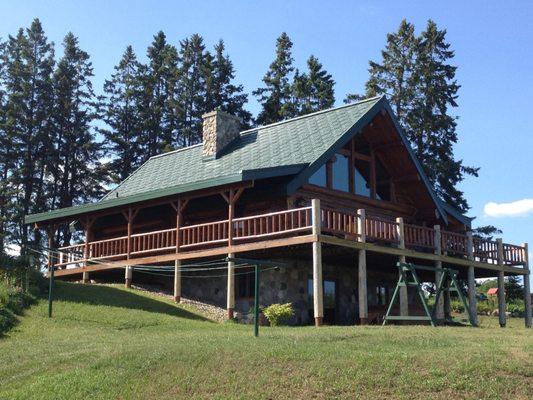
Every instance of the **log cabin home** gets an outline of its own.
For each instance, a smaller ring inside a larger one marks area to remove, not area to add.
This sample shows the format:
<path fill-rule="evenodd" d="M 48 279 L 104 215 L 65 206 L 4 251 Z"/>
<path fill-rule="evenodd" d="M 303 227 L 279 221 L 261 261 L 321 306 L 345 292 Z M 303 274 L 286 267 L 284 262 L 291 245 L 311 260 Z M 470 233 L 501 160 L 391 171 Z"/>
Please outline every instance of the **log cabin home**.
<path fill-rule="evenodd" d="M 203 143 L 152 157 L 98 202 L 27 216 L 25 222 L 49 233 L 49 248 L 54 249 L 54 232 L 59 224 L 71 224 L 83 231 L 84 241 L 60 249 L 49 257 L 49 266 L 59 279 L 125 279 L 127 287 L 137 279 L 174 285 L 174 299 L 179 302 L 182 296 L 226 308 L 229 319 L 247 312 L 252 304 L 253 274 L 236 274 L 233 262 L 227 263 L 226 275 L 205 279 L 187 279 L 180 269 L 182 265 L 230 256 L 284 262 L 287 267 L 261 274 L 260 305 L 291 302 L 295 310 L 292 324 L 348 324 L 377 322 L 383 314 L 398 279 L 397 261 L 457 269 L 461 278 L 468 282 L 470 307 L 475 307 L 475 278 L 497 276 L 502 288 L 504 275 L 525 275 L 525 292 L 529 293 L 528 244 L 518 245 L 480 239 L 470 232 L 472 221 L 436 196 L 385 98 L 379 97 L 240 132 L 238 119 L 223 112 L 214 111 L 203 116 Z M 149 277 L 135 272 L 135 265 L 174 265 L 174 278 Z M 416 312 L 416 299 L 404 287 L 400 292 L 399 313 Z M 526 324 L 531 325 L 531 299 L 526 295 Z M 436 273 L 421 273 L 424 282 L 436 282 Z M 439 314 L 449 312 L 449 301 L 445 298 Z M 499 307 L 506 307 L 503 295 Z"/>

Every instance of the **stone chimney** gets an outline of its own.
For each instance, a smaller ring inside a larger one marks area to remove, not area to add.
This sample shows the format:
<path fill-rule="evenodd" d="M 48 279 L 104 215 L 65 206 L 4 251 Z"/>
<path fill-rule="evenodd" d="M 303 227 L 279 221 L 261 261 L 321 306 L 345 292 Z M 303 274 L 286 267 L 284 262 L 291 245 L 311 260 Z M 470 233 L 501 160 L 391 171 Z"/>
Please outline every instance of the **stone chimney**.
<path fill-rule="evenodd" d="M 203 120 L 203 158 L 206 160 L 217 158 L 227 145 L 239 136 L 240 124 L 239 118 L 219 110 L 214 110 L 214 111 L 207 113 L 202 116 Z"/>

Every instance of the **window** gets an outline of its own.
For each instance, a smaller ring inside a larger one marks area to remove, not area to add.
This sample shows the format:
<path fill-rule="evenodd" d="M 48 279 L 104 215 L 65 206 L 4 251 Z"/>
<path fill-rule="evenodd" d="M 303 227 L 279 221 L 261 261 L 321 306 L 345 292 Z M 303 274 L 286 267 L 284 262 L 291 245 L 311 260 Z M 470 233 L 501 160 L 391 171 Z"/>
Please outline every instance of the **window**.
<path fill-rule="evenodd" d="M 326 165 L 322 165 L 309 179 L 309 183 L 315 185 L 325 187 L 327 186 L 326 169 Z"/>
<path fill-rule="evenodd" d="M 376 285 L 376 294 L 377 304 L 382 306 L 386 306 L 388 303 L 388 292 L 387 287 L 382 285 L 378 285 L 377 287 Z"/>
<path fill-rule="evenodd" d="M 255 277 L 252 268 L 243 268 L 239 270 L 240 275 L 235 275 L 235 279 L 236 297 L 239 298 L 249 298 L 254 297 L 254 293 Z"/>
<path fill-rule="evenodd" d="M 332 163 L 332 183 L 333 189 L 348 192 L 349 190 L 349 158 L 341 154 L 337 154 L 335 158 L 335 162 Z"/>
<path fill-rule="evenodd" d="M 370 197 L 371 194 L 370 189 L 370 185 L 361 173 L 358 168 L 355 168 L 354 181 L 355 194 L 361 195 L 363 196 Z"/>

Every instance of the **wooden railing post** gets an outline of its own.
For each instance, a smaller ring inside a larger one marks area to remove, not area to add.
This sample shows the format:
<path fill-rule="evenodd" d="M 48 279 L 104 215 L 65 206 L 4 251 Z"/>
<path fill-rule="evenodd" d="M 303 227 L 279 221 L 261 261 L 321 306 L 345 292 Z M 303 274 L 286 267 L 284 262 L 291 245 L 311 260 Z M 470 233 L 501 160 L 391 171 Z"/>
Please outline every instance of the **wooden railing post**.
<path fill-rule="evenodd" d="M 477 309 L 477 301 L 476 290 L 475 273 L 474 266 L 469 264 L 468 271 L 468 295 L 471 321 L 470 321 L 473 326 L 478 326 Z M 473 236 L 470 230 L 467 234 L 467 256 L 468 260 L 473 261 L 474 259 Z"/>
<path fill-rule="evenodd" d="M 496 239 L 497 245 L 497 259 L 499 268 L 498 275 L 498 307 L 499 323 L 501 328 L 505 327 L 506 323 L 506 308 L 505 291 L 504 272 L 503 270 L 504 264 L 503 247 L 502 238 Z"/>
<path fill-rule="evenodd" d="M 360 324 L 364 325 L 368 323 L 368 307 L 367 284 L 367 270 L 366 249 L 360 249 L 358 253 L 358 292 L 359 314 Z M 358 229 L 359 237 L 361 242 L 366 242 L 366 211 L 363 209 L 357 209 L 358 221 Z"/>
<path fill-rule="evenodd" d="M 401 286 L 399 291 L 400 307 L 400 316 L 407 316 L 409 312 L 408 309 L 408 293 L 407 286 Z M 397 226 L 397 233 L 399 245 L 397 246 L 401 249 L 405 249 L 405 232 L 404 221 L 402 217 L 396 218 Z M 406 259 L 405 255 L 400 255 L 398 261 L 401 263 L 405 263 Z"/>
<path fill-rule="evenodd" d="M 436 315 L 437 319 L 449 318 L 450 308 L 450 303 L 449 292 L 445 291 L 435 306 L 436 308 Z M 435 261 L 435 268 L 442 268 L 442 262 L 440 259 L 441 254 L 442 256 L 442 251 L 441 247 L 442 243 L 441 236 L 441 230 L 440 225 L 434 225 L 434 251 L 435 255 L 439 256 L 439 259 Z M 441 272 L 436 270 L 435 275 L 435 280 L 436 288 L 439 283 L 441 278 Z"/>
<path fill-rule="evenodd" d="M 523 275 L 524 283 L 524 294 L 525 316 L 525 325 L 528 329 L 532 327 L 532 311 L 531 302 L 530 281 L 531 273 L 529 267 L 529 259 L 528 246 L 527 242 L 522 244 L 524 254 L 522 258 L 524 261 L 524 268 L 527 272 Z"/>
<path fill-rule="evenodd" d="M 321 229 L 321 218 L 320 199 L 312 199 L 312 234 L 316 237 L 312 244 L 313 270 L 313 299 L 315 326 L 319 326 L 322 325 L 324 313 L 323 310 L 323 289 L 322 266 L 322 257 L 320 237 Z"/>
<path fill-rule="evenodd" d="M 123 214 L 127 220 L 127 257 L 128 261 L 131 258 L 132 242 L 131 238 L 132 234 L 132 227 L 134 218 L 137 214 L 138 210 L 134 210 L 129 207 L 127 213 L 123 213 Z M 131 265 L 127 264 L 125 270 L 125 287 L 130 288 L 132 281 L 132 273 L 133 269 Z"/>

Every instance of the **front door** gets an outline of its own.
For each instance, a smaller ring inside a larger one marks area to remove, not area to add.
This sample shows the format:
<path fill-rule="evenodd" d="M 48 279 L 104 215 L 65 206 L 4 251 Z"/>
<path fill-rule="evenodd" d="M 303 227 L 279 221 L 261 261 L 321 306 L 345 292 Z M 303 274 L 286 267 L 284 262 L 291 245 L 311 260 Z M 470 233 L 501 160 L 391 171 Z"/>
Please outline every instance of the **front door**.
<path fill-rule="evenodd" d="M 323 322 L 326 324 L 335 324 L 336 320 L 335 316 L 336 314 L 336 282 L 332 280 L 323 280 L 323 297 L 324 315 Z M 314 321 L 313 294 L 313 282 L 312 278 L 308 279 L 309 317 L 310 321 Z"/>

